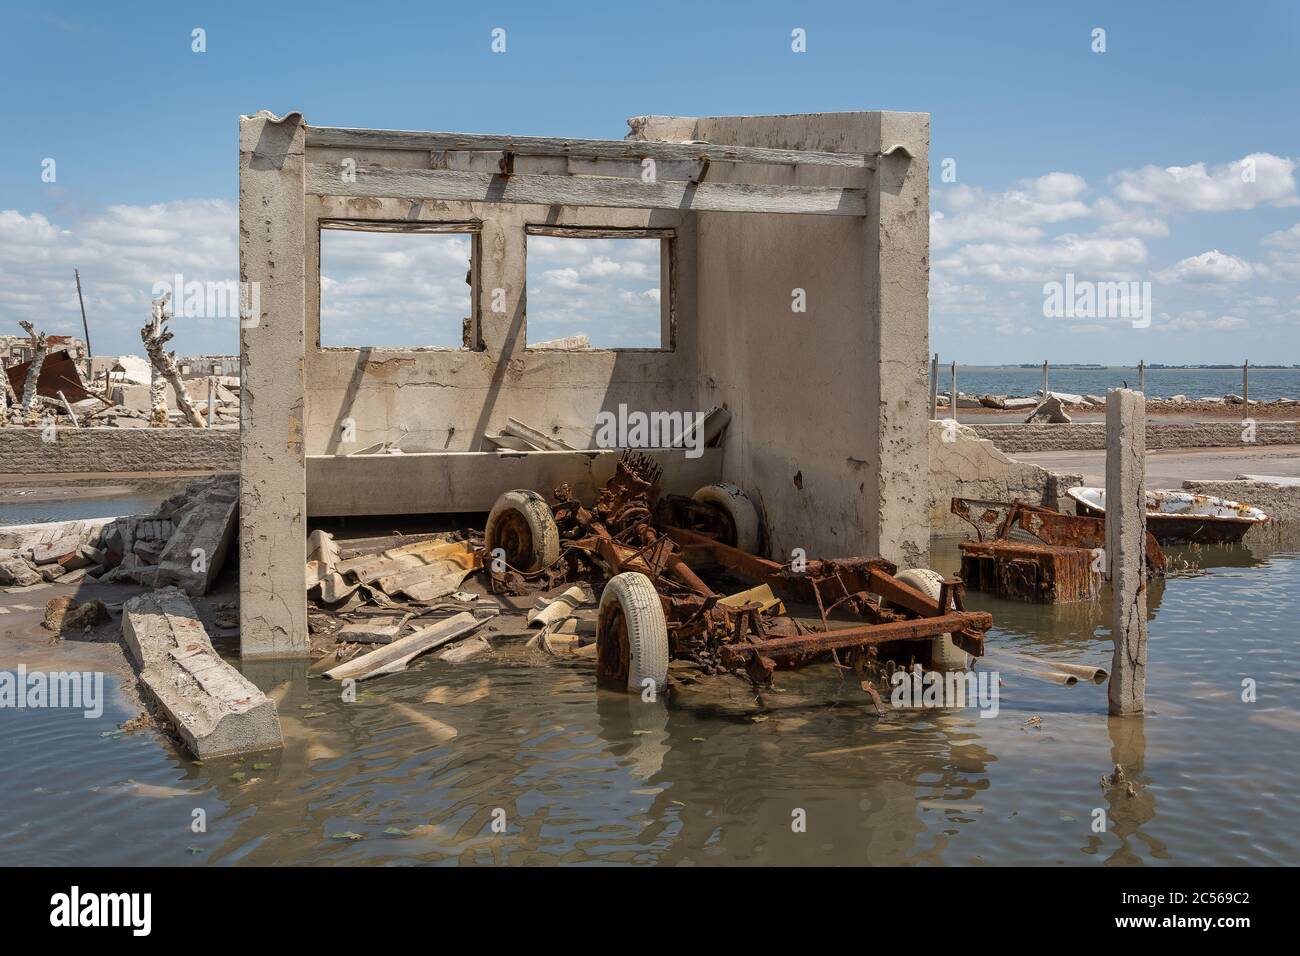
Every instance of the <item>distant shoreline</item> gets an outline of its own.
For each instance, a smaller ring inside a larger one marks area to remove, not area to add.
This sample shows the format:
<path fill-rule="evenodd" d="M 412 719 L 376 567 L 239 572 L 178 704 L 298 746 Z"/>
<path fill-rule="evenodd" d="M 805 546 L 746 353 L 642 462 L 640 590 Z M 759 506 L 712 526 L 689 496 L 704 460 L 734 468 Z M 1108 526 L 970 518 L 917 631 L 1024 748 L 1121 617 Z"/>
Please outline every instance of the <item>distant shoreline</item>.
<path fill-rule="evenodd" d="M 1195 364 L 1183 365 L 1161 364 L 1147 364 L 1143 367 L 1147 370 L 1212 371 L 1241 370 L 1242 364 Z M 1137 365 L 1106 365 L 1083 363 L 1054 363 L 1048 362 L 1049 369 L 1070 370 L 1082 370 L 1137 369 Z M 1040 370 L 1043 363 L 986 365 L 978 364 L 966 364 L 958 362 L 958 368 L 989 370 Z M 1250 368 L 1261 370 L 1300 370 L 1300 364 L 1284 365 L 1251 363 Z M 941 368 L 950 366 L 951 362 L 945 363 L 941 362 Z"/>

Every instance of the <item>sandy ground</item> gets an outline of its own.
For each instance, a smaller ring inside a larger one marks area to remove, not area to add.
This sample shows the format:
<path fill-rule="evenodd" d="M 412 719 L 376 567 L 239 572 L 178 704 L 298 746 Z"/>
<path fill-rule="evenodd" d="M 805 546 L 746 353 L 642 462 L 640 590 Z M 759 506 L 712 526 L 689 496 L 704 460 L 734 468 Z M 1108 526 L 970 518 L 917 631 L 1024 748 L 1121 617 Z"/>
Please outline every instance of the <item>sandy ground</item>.
<path fill-rule="evenodd" d="M 1147 453 L 1147 488 L 1179 488 L 1184 480 L 1193 479 L 1212 480 L 1232 480 L 1243 474 L 1300 477 L 1300 445 L 1270 445 L 1257 448 L 1214 448 L 1153 450 Z M 1011 457 L 1059 472 L 1083 474 L 1087 484 L 1104 485 L 1105 450 L 1053 451 L 1017 454 Z"/>

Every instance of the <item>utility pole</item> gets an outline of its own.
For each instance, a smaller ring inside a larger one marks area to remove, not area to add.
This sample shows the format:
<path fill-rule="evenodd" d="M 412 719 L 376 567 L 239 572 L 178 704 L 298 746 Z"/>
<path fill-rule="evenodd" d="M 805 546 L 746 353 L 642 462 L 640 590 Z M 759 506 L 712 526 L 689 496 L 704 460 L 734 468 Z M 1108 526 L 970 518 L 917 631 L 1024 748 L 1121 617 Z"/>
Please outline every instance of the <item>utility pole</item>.
<path fill-rule="evenodd" d="M 85 309 L 79 277 L 79 271 L 74 268 L 74 273 L 83 323 L 83 329 L 86 344 L 87 358 L 92 356 L 91 346 Z"/>

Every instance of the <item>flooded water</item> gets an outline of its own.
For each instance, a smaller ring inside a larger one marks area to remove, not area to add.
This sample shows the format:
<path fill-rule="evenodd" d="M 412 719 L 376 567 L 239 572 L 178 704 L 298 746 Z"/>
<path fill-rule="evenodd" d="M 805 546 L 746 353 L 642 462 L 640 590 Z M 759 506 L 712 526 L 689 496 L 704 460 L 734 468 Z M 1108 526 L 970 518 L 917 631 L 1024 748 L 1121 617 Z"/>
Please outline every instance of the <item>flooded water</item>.
<path fill-rule="evenodd" d="M 982 718 L 977 710 L 893 710 L 881 719 L 853 683 L 824 666 L 783 674 L 759 702 L 735 688 L 706 703 L 683 693 L 651 706 L 619 694 L 596 693 L 590 665 L 514 657 L 456 665 L 422 659 L 404 673 L 361 684 L 355 703 L 301 664 L 248 666 L 245 673 L 278 699 L 287 743 L 284 752 L 197 764 L 148 733 L 114 734 L 114 725 L 135 714 L 114 699 L 99 720 L 68 711 L 0 710 L 0 864 L 124 864 L 205 865 L 301 863 L 620 864 L 1038 864 L 1050 865 L 1295 864 L 1300 858 L 1300 763 L 1300 711 L 1295 620 L 1300 581 L 1300 553 L 1240 548 L 1169 549 L 1183 572 L 1153 585 L 1147 716 L 1120 721 L 1107 718 L 1105 685 L 1058 686 L 1026 675 L 1025 660 L 1110 665 L 1103 605 L 1047 608 L 971 595 L 967 605 L 994 613 L 983 670 L 1003 661 L 998 715 Z M 1119 762 L 1135 785 L 1135 795 L 1100 788 L 1099 779 Z M 936 547 L 935 568 L 955 571 L 955 543 Z M 1247 678 L 1258 686 L 1255 703 L 1241 701 Z M 1106 832 L 1092 829 L 1103 810 Z"/>
<path fill-rule="evenodd" d="M 166 498 L 181 490 L 193 479 L 188 477 L 167 479 L 159 478 L 125 484 L 110 482 L 70 485 L 49 483 L 28 486 L 0 485 L 0 526 L 118 516 L 149 513 Z"/>

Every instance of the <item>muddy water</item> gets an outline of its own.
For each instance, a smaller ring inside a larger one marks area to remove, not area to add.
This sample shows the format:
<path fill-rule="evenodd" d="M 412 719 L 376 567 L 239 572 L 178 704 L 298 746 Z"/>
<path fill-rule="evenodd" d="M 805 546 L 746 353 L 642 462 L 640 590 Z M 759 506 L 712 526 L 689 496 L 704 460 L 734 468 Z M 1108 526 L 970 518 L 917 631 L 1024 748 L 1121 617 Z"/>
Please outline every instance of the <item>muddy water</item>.
<path fill-rule="evenodd" d="M 1300 553 L 1241 548 L 1170 550 L 1191 568 L 1153 587 L 1148 716 L 1140 720 L 1109 721 L 1104 685 L 1057 686 L 1026 675 L 1024 659 L 1110 665 L 1102 605 L 1050 609 L 971 596 L 969 604 L 995 613 L 990 650 L 1018 669 L 1002 668 L 998 716 L 981 718 L 977 709 L 895 711 L 879 719 L 855 687 L 824 666 L 785 676 L 757 702 L 737 684 L 647 707 L 616 694 L 596 694 L 587 664 L 533 661 L 517 649 L 487 663 L 419 662 L 406 673 L 359 685 L 359 700 L 343 704 L 339 688 L 298 665 L 262 665 L 246 672 L 278 699 L 288 744 L 281 754 L 195 764 L 150 734 L 111 733 L 132 711 L 114 700 L 99 721 L 65 711 L 0 711 L 0 863 L 229 865 L 290 863 L 975 864 L 1294 864 L 1300 860 L 1300 695 L 1296 630 Z M 1100 789 L 1099 778 L 1119 762 L 1136 785 L 1134 796 Z M 934 565 L 955 571 L 956 547 L 940 543 Z M 1256 703 L 1240 700 L 1246 677 L 1258 684 Z M 1091 829 L 1097 811 L 1105 810 L 1106 832 Z"/>

